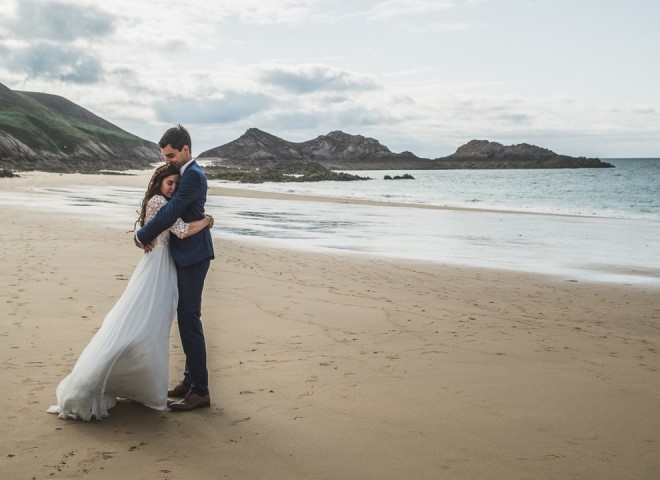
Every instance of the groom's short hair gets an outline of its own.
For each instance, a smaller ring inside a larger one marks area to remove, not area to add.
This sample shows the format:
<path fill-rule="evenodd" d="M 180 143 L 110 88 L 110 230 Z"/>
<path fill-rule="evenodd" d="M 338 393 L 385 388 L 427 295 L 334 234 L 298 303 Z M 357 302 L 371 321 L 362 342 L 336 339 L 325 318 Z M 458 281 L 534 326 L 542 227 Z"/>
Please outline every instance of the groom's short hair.
<path fill-rule="evenodd" d="M 191 138 L 189 133 L 182 125 L 178 124 L 176 126 L 169 129 L 165 132 L 158 143 L 160 148 L 164 148 L 169 145 L 176 150 L 181 151 L 185 145 L 188 145 L 190 151 L 192 152 Z"/>

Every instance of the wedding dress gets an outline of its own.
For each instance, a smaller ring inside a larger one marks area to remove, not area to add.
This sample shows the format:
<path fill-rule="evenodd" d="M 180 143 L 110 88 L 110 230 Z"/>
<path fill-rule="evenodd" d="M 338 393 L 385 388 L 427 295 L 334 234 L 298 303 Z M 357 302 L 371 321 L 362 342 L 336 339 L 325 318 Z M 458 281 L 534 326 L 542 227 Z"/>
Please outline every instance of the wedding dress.
<path fill-rule="evenodd" d="M 57 404 L 48 409 L 48 413 L 56 413 L 61 418 L 88 420 L 108 417 L 108 409 L 116 405 L 117 397 L 130 399 L 157 410 L 163 410 L 167 407 L 169 335 L 178 301 L 176 268 L 169 252 L 169 241 L 170 231 L 183 238 L 189 227 L 179 219 L 170 229 L 157 237 L 153 250 L 141 258 L 124 292 L 106 316 L 100 328 L 81 354 L 71 373 L 61 381 L 56 390 Z M 163 196 L 157 195 L 149 200 L 146 211 L 146 221 L 150 220 L 167 201 Z"/>

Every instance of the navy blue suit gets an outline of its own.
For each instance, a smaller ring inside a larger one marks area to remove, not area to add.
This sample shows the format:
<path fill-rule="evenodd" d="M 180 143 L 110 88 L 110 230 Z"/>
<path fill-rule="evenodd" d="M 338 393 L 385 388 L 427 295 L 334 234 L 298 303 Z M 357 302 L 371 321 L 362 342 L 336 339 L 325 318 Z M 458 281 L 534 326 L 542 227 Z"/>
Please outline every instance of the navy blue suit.
<path fill-rule="evenodd" d="M 183 383 L 199 395 L 208 395 L 208 374 L 206 362 L 206 348 L 201 319 L 201 304 L 203 287 L 206 275 L 214 255 L 213 245 L 210 230 L 206 228 L 194 235 L 181 239 L 171 233 L 170 238 L 170 251 L 177 268 L 179 299 L 177 313 L 180 336 L 186 359 Z M 157 213 L 155 217 L 137 232 L 136 237 L 145 245 L 150 243 L 161 233 L 166 230 L 180 217 L 185 223 L 203 219 L 207 192 L 207 179 L 201 168 L 193 161 L 186 168 L 178 183 L 177 188 L 171 200 Z"/>

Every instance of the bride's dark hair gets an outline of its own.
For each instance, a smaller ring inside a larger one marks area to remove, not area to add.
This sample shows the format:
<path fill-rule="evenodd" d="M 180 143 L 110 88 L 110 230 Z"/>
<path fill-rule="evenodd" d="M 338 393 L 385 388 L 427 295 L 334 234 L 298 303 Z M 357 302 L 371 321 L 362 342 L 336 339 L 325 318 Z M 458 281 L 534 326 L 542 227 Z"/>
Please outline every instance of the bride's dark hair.
<path fill-rule="evenodd" d="M 167 177 L 173 175 L 179 175 L 179 169 L 172 165 L 165 164 L 157 168 L 151 178 L 141 204 L 141 210 L 136 224 L 143 226 L 145 225 L 147 203 L 152 197 L 161 193 L 160 189 L 163 180 Z"/>

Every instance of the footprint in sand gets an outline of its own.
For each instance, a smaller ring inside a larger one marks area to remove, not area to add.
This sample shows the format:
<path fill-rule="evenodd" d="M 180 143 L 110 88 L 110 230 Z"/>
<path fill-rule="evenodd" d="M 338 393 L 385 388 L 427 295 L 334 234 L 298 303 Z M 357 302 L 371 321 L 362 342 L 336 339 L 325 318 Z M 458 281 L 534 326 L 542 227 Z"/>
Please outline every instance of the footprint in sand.
<path fill-rule="evenodd" d="M 137 445 L 130 446 L 128 450 L 130 451 L 134 451 L 140 449 L 140 448 L 145 446 L 149 444 L 146 442 L 141 442 Z"/>

